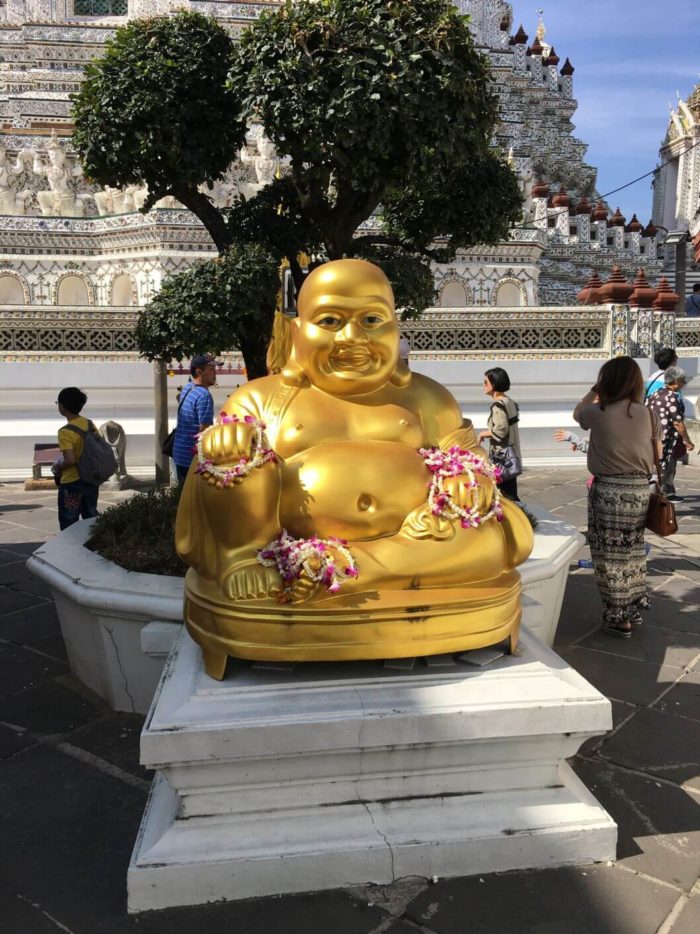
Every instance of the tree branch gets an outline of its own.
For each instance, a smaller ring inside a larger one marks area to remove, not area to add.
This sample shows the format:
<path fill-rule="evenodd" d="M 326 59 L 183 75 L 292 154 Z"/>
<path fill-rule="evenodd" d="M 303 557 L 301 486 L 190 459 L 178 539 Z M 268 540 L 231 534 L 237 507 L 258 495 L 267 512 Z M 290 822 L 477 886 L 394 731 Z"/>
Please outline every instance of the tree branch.
<path fill-rule="evenodd" d="M 393 246 L 409 250 L 415 252 L 402 241 L 399 238 L 383 234 L 368 234 L 353 238 L 352 243 L 353 253 L 366 246 L 379 245 Z"/>
<path fill-rule="evenodd" d="M 185 186 L 174 186 L 171 190 L 171 194 L 198 217 L 211 236 L 220 254 L 225 253 L 232 243 L 234 239 L 226 223 L 225 216 L 213 203 L 210 198 L 197 189 Z"/>

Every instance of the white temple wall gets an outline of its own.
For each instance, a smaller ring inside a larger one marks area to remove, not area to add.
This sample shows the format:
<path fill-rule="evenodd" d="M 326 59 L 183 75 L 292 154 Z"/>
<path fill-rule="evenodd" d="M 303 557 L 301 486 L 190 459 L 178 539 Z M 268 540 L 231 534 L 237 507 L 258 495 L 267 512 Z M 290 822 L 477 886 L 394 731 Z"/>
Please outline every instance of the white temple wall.
<path fill-rule="evenodd" d="M 55 394 L 65 386 L 78 384 L 89 395 L 85 414 L 99 425 L 110 418 L 122 424 L 127 434 L 127 467 L 138 474 L 151 470 L 154 460 L 153 367 L 145 361 L 88 362 L 46 360 L 39 362 L 4 362 L 0 370 L 0 477 L 29 476 L 34 442 L 52 442 L 62 421 L 56 414 Z M 411 360 L 411 368 L 444 383 L 459 401 L 464 416 L 471 419 L 478 428 L 485 428 L 490 402 L 481 385 L 484 371 L 498 364 L 506 369 L 512 381 L 511 395 L 521 406 L 521 435 L 526 463 L 553 457 L 569 462 L 569 449 L 553 441 L 552 432 L 558 427 L 578 430 L 571 419 L 574 406 L 593 383 L 605 358 L 500 360 L 496 349 L 491 360 Z M 680 360 L 691 381 L 685 394 L 690 406 L 697 406 L 699 390 L 698 357 Z M 244 379 L 241 375 L 222 375 L 213 390 L 215 406 L 221 406 L 231 391 Z M 168 380 L 168 401 L 172 425 L 176 414 L 176 391 L 187 378 L 181 375 Z M 638 360 L 646 377 L 655 365 L 646 358 Z"/>

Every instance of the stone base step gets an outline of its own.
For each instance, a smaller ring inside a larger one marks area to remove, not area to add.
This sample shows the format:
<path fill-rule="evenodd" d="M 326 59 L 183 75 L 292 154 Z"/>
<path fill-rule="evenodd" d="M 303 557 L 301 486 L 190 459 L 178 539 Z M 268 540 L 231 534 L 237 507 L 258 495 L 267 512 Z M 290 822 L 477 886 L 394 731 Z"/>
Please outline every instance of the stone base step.
<path fill-rule="evenodd" d="M 520 656 L 499 658 L 481 669 L 459 664 L 444 669 L 419 664 L 401 673 L 377 663 L 297 663 L 292 670 L 270 670 L 232 659 L 224 682 L 206 676 L 199 650 L 184 630 L 173 649 L 141 737 L 141 763 L 158 771 L 128 871 L 130 911 L 389 881 L 408 875 L 450 876 L 612 859 L 615 852 L 616 826 L 564 762 L 587 738 L 611 728 L 610 703 L 527 629 L 523 630 Z"/>
<path fill-rule="evenodd" d="M 448 877 L 614 859 L 617 827 L 567 765 L 560 765 L 560 783 L 547 788 L 360 802 L 259 814 L 173 821 L 181 801 L 162 775 L 156 778 L 128 872 L 130 912 L 196 904 L 372 883 L 386 884 L 407 876 Z"/>

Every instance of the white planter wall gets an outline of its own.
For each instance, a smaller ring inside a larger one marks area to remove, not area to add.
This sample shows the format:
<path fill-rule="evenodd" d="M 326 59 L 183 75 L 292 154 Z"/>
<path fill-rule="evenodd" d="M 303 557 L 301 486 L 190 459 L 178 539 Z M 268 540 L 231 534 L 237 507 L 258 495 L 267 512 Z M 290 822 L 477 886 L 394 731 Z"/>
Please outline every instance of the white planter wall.
<path fill-rule="evenodd" d="M 179 578 L 127 572 L 84 547 L 93 520 L 77 523 L 42 545 L 28 560 L 27 567 L 51 586 L 72 672 L 84 683 L 104 699 L 115 710 L 146 713 L 155 692 L 167 652 L 181 626 L 184 580 Z M 160 641 L 148 636 L 154 625 L 160 634 Z M 142 632 L 146 643 L 147 653 L 142 650 Z M 168 633 L 170 638 L 163 645 L 163 635 Z"/>
<path fill-rule="evenodd" d="M 83 521 L 75 524 L 40 547 L 27 562 L 28 569 L 51 585 L 72 672 L 84 683 L 104 699 L 115 710 L 147 713 L 155 692 L 164 662 L 182 623 L 183 579 L 125 571 L 84 547 L 92 523 Z M 574 527 L 542 510 L 535 509 L 539 522 L 532 556 L 520 568 L 523 584 L 523 623 L 544 642 L 551 646 L 555 636 L 570 560 L 584 540 Z"/>

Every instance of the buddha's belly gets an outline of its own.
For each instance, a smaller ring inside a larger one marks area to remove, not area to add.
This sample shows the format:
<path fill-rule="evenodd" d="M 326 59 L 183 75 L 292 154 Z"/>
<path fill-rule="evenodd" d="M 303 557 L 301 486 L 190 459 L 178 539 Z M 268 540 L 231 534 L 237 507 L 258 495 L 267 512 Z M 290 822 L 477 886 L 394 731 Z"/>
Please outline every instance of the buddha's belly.
<path fill-rule="evenodd" d="M 376 441 L 349 441 L 313 448 L 291 458 L 284 463 L 280 519 L 283 527 L 296 537 L 335 536 L 356 541 L 396 533 L 409 512 L 426 501 L 430 474 L 418 452 L 401 443 Z"/>

